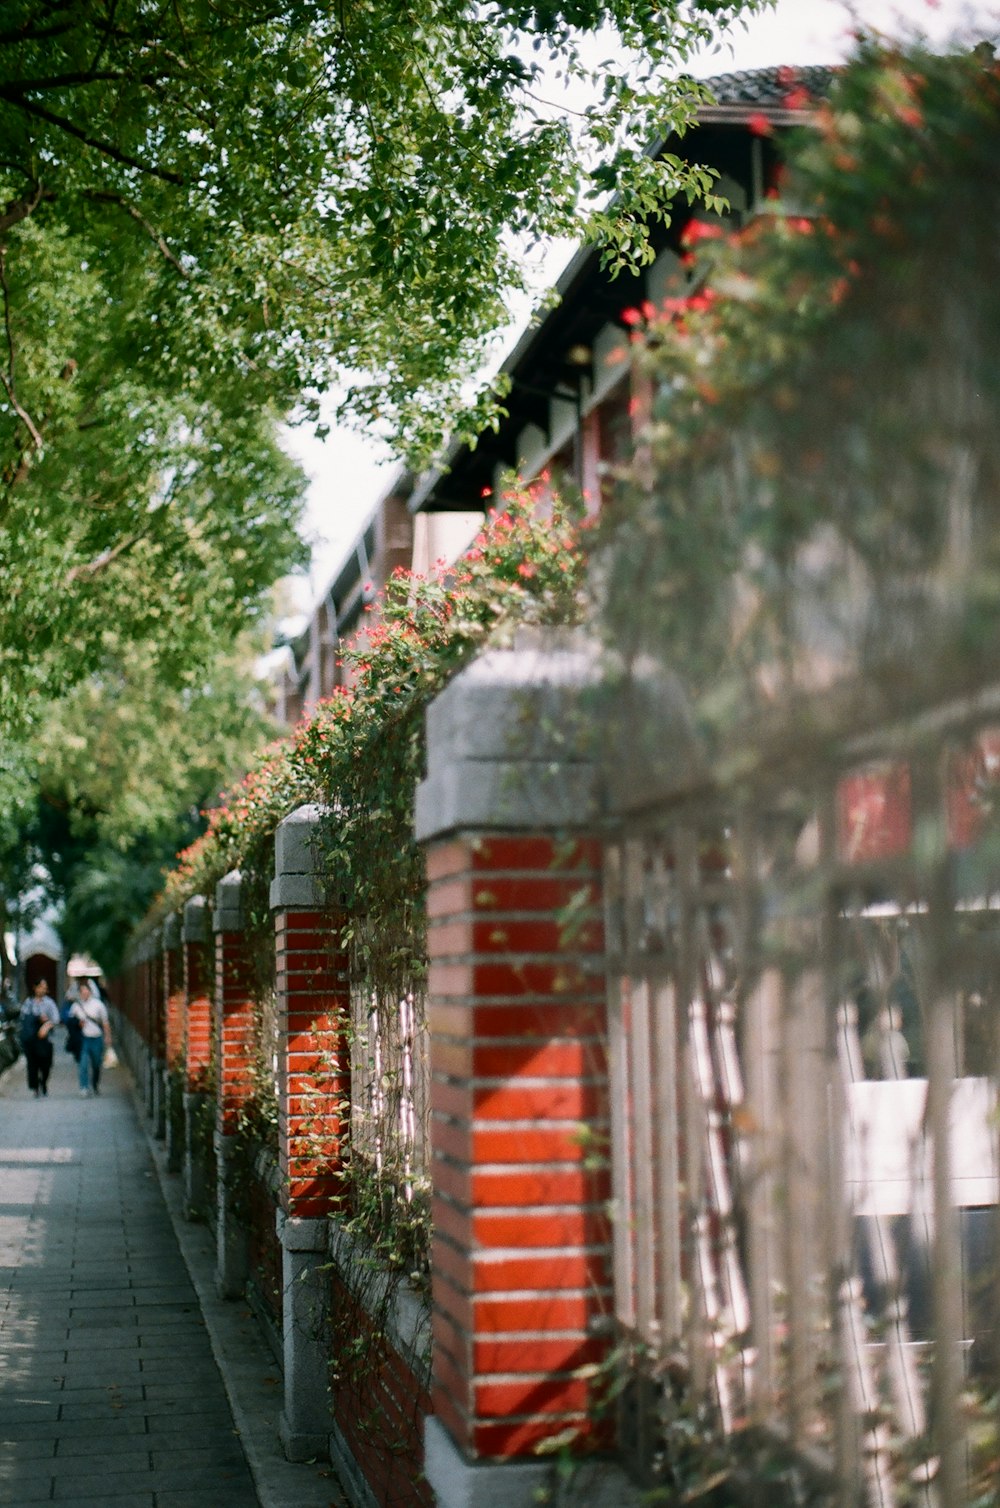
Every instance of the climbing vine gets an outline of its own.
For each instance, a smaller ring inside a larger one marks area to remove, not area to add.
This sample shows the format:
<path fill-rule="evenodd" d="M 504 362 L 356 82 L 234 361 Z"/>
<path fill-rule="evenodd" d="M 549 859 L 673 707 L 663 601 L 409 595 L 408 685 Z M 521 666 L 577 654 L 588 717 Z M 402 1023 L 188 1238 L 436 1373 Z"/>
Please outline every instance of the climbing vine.
<path fill-rule="evenodd" d="M 347 1052 L 370 1083 L 377 1067 L 379 1094 L 355 1116 L 355 1132 L 381 1114 L 386 1128 L 354 1137 L 357 1155 L 348 1157 L 347 1181 L 351 1214 L 393 1269 L 419 1275 L 425 1265 L 429 1220 L 414 1126 L 409 1148 L 399 1151 L 398 1131 L 403 1060 L 383 1061 L 386 1033 L 376 1040 L 374 1023 L 408 1015 L 412 1065 L 422 1052 L 425 953 L 422 855 L 413 838 L 413 799 L 422 772 L 424 711 L 428 703 L 478 648 L 524 624 L 564 624 L 580 620 L 585 606 L 585 558 L 575 510 L 555 499 L 543 520 L 536 516 L 532 495 L 512 484 L 489 510 L 483 529 L 461 560 L 422 576 L 398 569 L 376 599 L 358 643 L 344 652 L 351 684 L 340 688 L 286 739 L 268 748 L 247 775 L 207 813 L 207 832 L 182 854 L 149 920 L 152 925 L 195 894 L 210 895 L 222 875 L 239 868 L 249 947 L 256 962 L 257 1034 L 253 1057 L 253 1090 L 242 1117 L 247 1143 L 272 1144 L 276 1127 L 269 1001 L 273 1003 L 273 926 L 268 899 L 275 827 L 293 808 L 310 801 L 324 808 L 317 858 L 331 893 L 343 896 L 347 923 L 330 946 L 347 950 L 358 1004 L 342 1042 L 330 1045 L 323 1071 L 336 1078 L 343 1068 L 338 1056 Z"/>
<path fill-rule="evenodd" d="M 749 719 L 766 725 L 784 713 L 785 745 L 810 753 L 828 744 L 832 723 L 902 712 L 974 682 L 990 664 L 1000 608 L 995 501 L 1000 470 L 997 412 L 1000 388 L 993 332 L 1000 322 L 1000 282 L 994 161 L 1000 141 L 1000 71 L 988 44 L 968 54 L 937 56 L 917 47 L 887 49 L 882 39 L 862 36 L 857 55 L 792 139 L 783 173 L 759 213 L 741 225 L 697 214 L 688 225 L 675 287 L 665 300 L 624 311 L 629 340 L 648 387 L 649 420 L 640 465 L 626 470 L 603 554 L 609 632 L 630 656 L 649 651 L 683 676 L 704 730 L 729 735 L 728 751 L 739 760 Z M 771 132 L 763 115 L 750 120 L 751 131 Z"/>

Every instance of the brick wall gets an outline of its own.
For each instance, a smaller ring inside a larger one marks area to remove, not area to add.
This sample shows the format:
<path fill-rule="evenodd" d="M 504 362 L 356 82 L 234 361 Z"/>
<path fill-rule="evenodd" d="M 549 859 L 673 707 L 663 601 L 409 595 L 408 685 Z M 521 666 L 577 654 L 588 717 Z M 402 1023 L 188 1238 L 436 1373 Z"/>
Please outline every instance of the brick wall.
<path fill-rule="evenodd" d="M 334 950 L 342 919 L 326 911 L 282 910 L 276 915 L 276 956 L 279 1009 L 279 1158 L 283 1207 L 289 1215 L 307 1218 L 326 1216 L 341 1197 L 341 1145 L 349 1125 L 349 1053 L 344 1035 L 349 1009 L 349 981 L 347 956 Z"/>
<path fill-rule="evenodd" d="M 576 1370 L 603 1357 L 608 1342 L 595 1333 L 610 1310 L 608 1176 L 580 1135 L 581 1122 L 599 1137 L 606 1133 L 608 1115 L 602 930 L 598 916 L 600 851 L 594 842 L 562 843 L 548 837 L 465 836 L 431 846 L 428 856 L 432 1142 L 434 1202 L 433 1408 L 460 1448 L 481 1457 L 517 1457 L 569 1427 L 591 1433 L 589 1384 Z M 568 937 L 557 913 L 570 906 L 585 917 L 579 932 Z"/>
<path fill-rule="evenodd" d="M 423 1426 L 430 1409 L 427 1362 L 405 1356 L 389 1337 L 383 1313 L 373 1320 L 364 1303 L 335 1269 L 331 1276 L 331 1364 L 334 1371 L 334 1417 L 343 1440 L 381 1508 L 434 1508 L 434 1495 L 423 1474 Z"/>

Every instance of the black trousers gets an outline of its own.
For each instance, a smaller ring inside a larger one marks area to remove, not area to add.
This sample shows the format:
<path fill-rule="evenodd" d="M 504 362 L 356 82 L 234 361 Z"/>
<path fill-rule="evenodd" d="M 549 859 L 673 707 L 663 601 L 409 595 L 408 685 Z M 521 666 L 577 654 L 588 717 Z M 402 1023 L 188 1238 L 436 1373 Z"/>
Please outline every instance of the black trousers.
<path fill-rule="evenodd" d="M 24 1045 L 24 1053 L 26 1064 L 28 1088 L 33 1091 L 40 1089 L 46 1091 L 53 1060 L 53 1047 L 51 1041 L 46 1038 L 35 1037 Z"/>

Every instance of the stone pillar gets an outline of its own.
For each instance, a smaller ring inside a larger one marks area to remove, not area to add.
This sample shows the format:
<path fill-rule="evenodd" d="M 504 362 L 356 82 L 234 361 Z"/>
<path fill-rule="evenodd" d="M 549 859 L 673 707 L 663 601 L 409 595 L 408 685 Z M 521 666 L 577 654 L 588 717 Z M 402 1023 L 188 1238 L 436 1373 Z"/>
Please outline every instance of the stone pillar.
<path fill-rule="evenodd" d="M 147 1107 L 155 1138 L 162 1140 L 166 1135 L 166 1024 L 171 948 L 170 930 L 176 931 L 176 919 L 172 930 L 169 919 L 155 936 L 158 958 L 158 963 L 149 1012 L 149 1085 Z"/>
<path fill-rule="evenodd" d="M 246 947 L 241 875 L 235 870 L 217 884 L 213 922 L 215 941 L 215 1056 L 217 1068 L 217 1121 L 215 1131 L 217 1179 L 217 1290 L 223 1298 L 240 1298 L 244 1292 L 249 1269 L 248 1227 L 240 1214 L 234 1159 L 240 1111 L 250 1093 L 254 1022 L 252 972 Z"/>
<path fill-rule="evenodd" d="M 143 989 L 143 1072 L 140 1080 L 144 1097 L 144 1107 L 148 1118 L 152 1118 L 154 1105 L 155 1023 L 162 982 L 163 961 L 161 932 L 155 932 L 149 940 L 149 961 L 145 974 Z"/>
<path fill-rule="evenodd" d="M 165 1068 L 162 1111 L 168 1171 L 180 1174 L 183 1164 L 184 1133 L 182 1109 L 184 1066 L 184 976 L 180 913 L 168 917 L 164 925 L 164 955 Z"/>
<path fill-rule="evenodd" d="M 275 877 L 270 902 L 275 915 L 278 1025 L 279 1162 L 282 1206 L 277 1215 L 283 1254 L 284 1405 L 279 1431 L 289 1460 L 304 1460 L 327 1451 L 330 1427 L 325 1329 L 329 1217 L 341 1199 L 341 1125 L 340 1106 L 349 1094 L 349 1053 L 344 1031 L 350 1008 L 348 962 L 338 943 L 344 916 L 337 896 L 323 890 L 315 842 L 322 811 L 307 805 L 290 814 L 277 828 Z"/>
<path fill-rule="evenodd" d="M 211 1071 L 211 985 L 208 906 L 203 896 L 195 896 L 183 908 L 182 933 L 184 976 L 184 1074 L 183 1104 L 184 1124 L 184 1158 L 183 1162 L 185 1209 L 191 1218 L 204 1214 L 207 1194 L 204 1137 L 205 1117 Z"/>
<path fill-rule="evenodd" d="M 598 778 L 590 753 L 588 691 L 596 679 L 593 655 L 570 640 L 551 653 L 529 638 L 528 647 L 486 654 L 457 676 L 427 711 L 428 777 L 417 792 L 416 831 L 427 851 L 433 1230 L 432 1417 L 425 1427 L 425 1470 L 441 1508 L 530 1508 L 547 1475 L 537 1448 L 567 1432 L 595 1439 L 587 1370 L 607 1354 L 610 1301 L 609 1174 L 594 1164 L 581 1124 L 603 1140 L 608 1128 L 605 997 L 599 843 L 586 832 L 596 827 Z M 595 1485 L 586 1501 L 605 1501 Z"/>

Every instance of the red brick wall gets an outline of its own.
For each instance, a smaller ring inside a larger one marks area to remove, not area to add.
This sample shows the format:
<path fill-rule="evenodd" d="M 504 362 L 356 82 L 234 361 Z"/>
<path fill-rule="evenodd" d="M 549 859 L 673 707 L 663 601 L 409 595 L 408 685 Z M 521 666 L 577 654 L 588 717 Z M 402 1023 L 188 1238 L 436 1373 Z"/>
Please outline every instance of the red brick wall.
<path fill-rule="evenodd" d="M 276 977 L 279 1006 L 279 1063 L 283 1064 L 279 1080 L 279 1166 L 282 1177 L 282 1199 L 287 1215 L 308 1218 L 329 1214 L 342 1197 L 341 1164 L 342 1141 L 349 1129 L 350 1056 L 344 1030 L 349 1014 L 348 958 L 333 947 L 341 926 L 341 918 L 326 911 L 279 911 L 276 915 Z"/>
<path fill-rule="evenodd" d="M 233 1135 L 238 1127 L 239 1112 L 246 1103 L 252 1087 L 252 1065 L 254 1034 L 253 972 L 243 932 L 218 932 L 215 937 L 215 1017 L 218 1107 L 218 1128 L 223 1135 Z"/>
<path fill-rule="evenodd" d="M 164 952 L 165 1056 L 168 1069 L 180 1072 L 184 1059 L 184 1009 L 185 1003 L 182 954 L 179 946 Z"/>
<path fill-rule="evenodd" d="M 211 983 L 208 946 L 201 942 L 184 942 L 182 946 L 184 975 L 184 1026 L 183 1055 L 185 1087 L 191 1093 L 204 1092 L 209 1078 L 211 1062 L 212 1014 L 210 992 Z"/>
<path fill-rule="evenodd" d="M 528 1455 L 539 1442 L 572 1427 L 591 1432 L 589 1383 L 575 1371 L 605 1355 L 607 1343 L 591 1331 L 610 1310 L 608 1172 L 593 1168 L 580 1136 L 581 1122 L 605 1135 L 608 1123 L 603 938 L 599 912 L 600 849 L 594 842 L 562 843 L 546 837 L 464 837 L 430 847 L 428 854 L 429 978 L 433 1188 L 433 1408 L 461 1448 L 483 1457 Z M 587 914 L 583 928 L 571 937 L 559 923 L 558 911 L 583 897 Z"/>
<path fill-rule="evenodd" d="M 434 1508 L 434 1496 L 423 1475 L 423 1422 L 431 1407 L 425 1365 L 416 1370 L 401 1356 L 387 1338 L 382 1316 L 373 1321 L 363 1304 L 336 1271 L 331 1276 L 331 1302 L 334 1417 L 346 1443 L 381 1508 Z"/>

